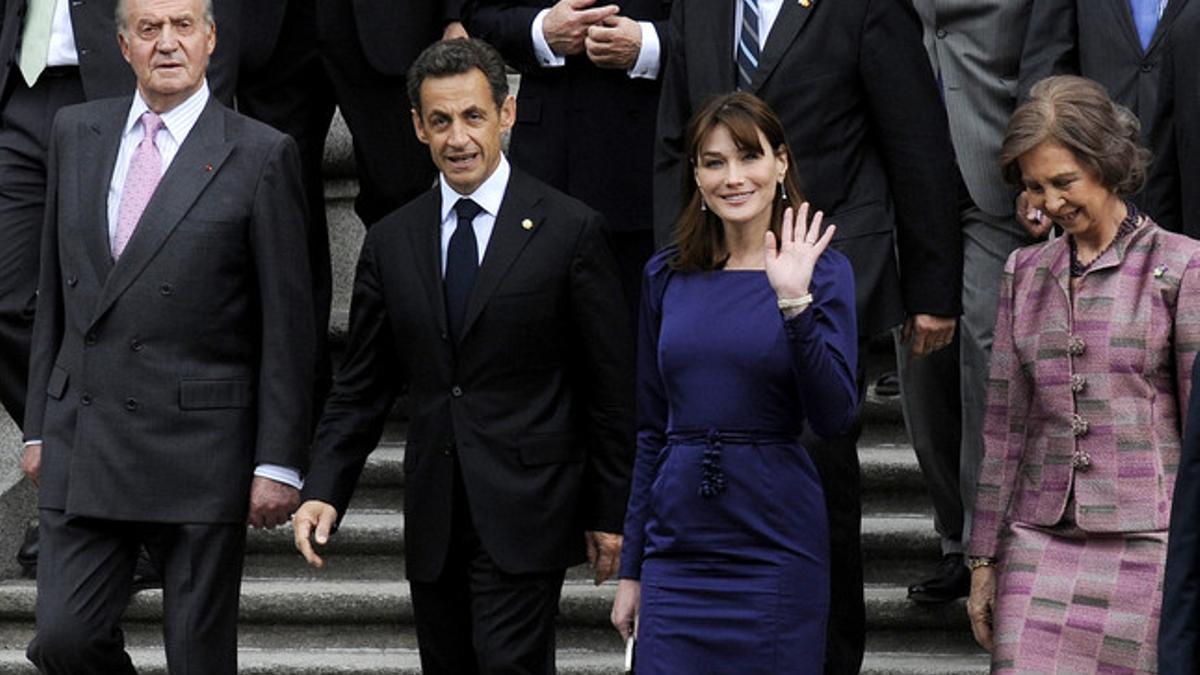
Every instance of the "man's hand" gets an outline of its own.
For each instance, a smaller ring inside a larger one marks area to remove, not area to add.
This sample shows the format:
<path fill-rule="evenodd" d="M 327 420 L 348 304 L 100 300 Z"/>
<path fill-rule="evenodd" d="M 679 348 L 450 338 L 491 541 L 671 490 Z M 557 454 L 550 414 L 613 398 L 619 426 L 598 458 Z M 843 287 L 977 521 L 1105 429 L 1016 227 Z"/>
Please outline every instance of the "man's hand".
<path fill-rule="evenodd" d="M 323 567 L 325 561 L 314 551 L 313 542 L 322 547 L 328 543 L 331 531 L 338 518 L 337 510 L 330 504 L 317 500 L 308 500 L 301 505 L 294 515 L 293 522 L 294 544 L 309 564 L 317 568 Z"/>
<path fill-rule="evenodd" d="M 445 25 L 442 37 L 443 41 L 455 39 L 465 39 L 469 38 L 469 34 L 461 21 L 453 21 Z"/>
<path fill-rule="evenodd" d="M 269 529 L 285 523 L 299 504 L 299 490 L 291 486 L 260 476 L 255 476 L 252 481 L 250 500 L 249 523 L 252 527 Z"/>
<path fill-rule="evenodd" d="M 917 314 L 908 318 L 902 330 L 902 342 L 909 344 L 909 353 L 913 356 L 924 356 L 948 346 L 953 340 L 957 322 L 955 317 L 940 317 L 927 314 Z"/>
<path fill-rule="evenodd" d="M 1052 226 L 1052 220 L 1040 209 L 1032 208 L 1026 192 L 1022 191 L 1016 199 L 1015 212 L 1017 220 L 1028 233 L 1036 239 L 1042 239 L 1046 237 Z"/>
<path fill-rule="evenodd" d="M 620 8 L 616 5 L 607 5 L 599 7 L 592 7 L 597 0 L 559 0 L 545 16 L 542 26 L 544 36 L 549 47 L 554 53 L 564 56 L 582 53 L 585 48 L 585 40 L 589 27 L 617 14 Z"/>
<path fill-rule="evenodd" d="M 598 67 L 624 70 L 628 70 L 636 64 L 642 45 L 642 32 L 639 23 L 627 17 L 614 15 L 588 28 L 584 44 L 588 58 Z"/>
<path fill-rule="evenodd" d="M 993 650 L 993 616 L 996 591 L 996 570 L 994 566 L 985 566 L 972 570 L 970 594 L 966 604 L 967 611 L 974 636 L 980 646 L 989 652 Z"/>
<path fill-rule="evenodd" d="M 622 640 L 627 640 L 631 636 L 636 637 L 640 607 L 640 580 L 622 578 L 618 582 L 618 587 L 611 612 L 610 620 L 621 636 Z"/>
<path fill-rule="evenodd" d="M 33 443 L 24 447 L 20 465 L 23 472 L 35 486 L 39 484 L 42 443 Z"/>
<path fill-rule="evenodd" d="M 599 585 L 616 573 L 618 567 L 623 538 L 620 534 L 595 531 L 586 531 L 585 535 L 588 559 L 595 573 L 595 584 Z"/>

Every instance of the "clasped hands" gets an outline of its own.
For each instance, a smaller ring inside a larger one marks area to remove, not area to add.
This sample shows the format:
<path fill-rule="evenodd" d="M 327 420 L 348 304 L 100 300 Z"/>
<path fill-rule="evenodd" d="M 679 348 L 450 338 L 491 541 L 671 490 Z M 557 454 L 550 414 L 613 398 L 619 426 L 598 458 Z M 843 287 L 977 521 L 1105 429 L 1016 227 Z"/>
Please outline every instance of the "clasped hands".
<path fill-rule="evenodd" d="M 559 0 L 545 16 L 542 27 L 547 44 L 557 54 L 565 56 L 583 53 L 598 67 L 627 70 L 634 66 L 640 52 L 642 39 L 641 28 L 635 20 L 619 15 L 620 7 L 614 4 L 594 6 L 598 0 Z"/>

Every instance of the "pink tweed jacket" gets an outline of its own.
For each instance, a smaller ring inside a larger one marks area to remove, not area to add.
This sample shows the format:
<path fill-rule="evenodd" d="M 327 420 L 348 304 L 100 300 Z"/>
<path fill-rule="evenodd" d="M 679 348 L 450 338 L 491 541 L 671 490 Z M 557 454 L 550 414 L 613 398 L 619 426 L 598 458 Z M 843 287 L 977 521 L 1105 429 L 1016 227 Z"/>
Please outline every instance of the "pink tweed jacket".
<path fill-rule="evenodd" d="M 985 451 L 980 471 L 969 555 L 995 557 L 1002 531 L 1011 521 L 1046 526 L 1060 522 L 1073 488 L 1076 523 L 1087 532 L 1166 531 L 1180 451 L 1181 427 L 1186 414 L 1192 364 L 1200 344 L 1200 242 L 1146 223 L 1102 254 L 1083 277 L 1073 297 L 1070 288 L 1069 249 L 1066 237 L 1017 250 L 1008 258 L 1002 283 L 988 385 L 988 401 L 984 429 Z"/>

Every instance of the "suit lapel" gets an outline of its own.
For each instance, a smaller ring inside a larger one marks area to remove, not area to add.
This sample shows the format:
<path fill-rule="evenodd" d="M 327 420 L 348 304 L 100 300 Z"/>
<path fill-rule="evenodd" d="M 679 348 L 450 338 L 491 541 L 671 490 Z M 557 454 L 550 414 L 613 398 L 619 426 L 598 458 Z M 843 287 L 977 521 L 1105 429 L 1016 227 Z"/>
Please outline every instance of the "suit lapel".
<path fill-rule="evenodd" d="M 718 91 L 726 91 L 737 86 L 734 50 L 734 34 L 741 29 L 735 25 L 737 4 L 740 0 L 710 0 L 714 9 L 710 16 L 712 20 L 708 34 L 716 36 L 715 50 L 701 49 L 701 53 L 707 54 L 706 58 L 716 57 L 711 66 L 711 71 L 716 73 L 720 84 Z"/>
<path fill-rule="evenodd" d="M 1130 5 L 1129 0 L 1108 0 L 1108 5 L 1116 22 L 1120 26 L 1119 30 L 1138 55 L 1143 52 Z"/>
<path fill-rule="evenodd" d="M 1167 5 L 1157 25 L 1146 53 L 1155 51 L 1164 38 L 1166 33 L 1186 4 L 1188 0 L 1170 0 Z"/>
<path fill-rule="evenodd" d="M 760 58 L 759 65 L 751 80 L 750 91 L 757 92 L 781 60 L 813 13 L 815 6 L 820 0 L 812 0 L 805 6 L 793 0 L 785 0 L 767 38 Z"/>
<path fill-rule="evenodd" d="M 95 319 L 99 318 L 128 287 L 153 258 L 211 180 L 220 170 L 235 144 L 226 140 L 224 108 L 215 98 L 211 98 L 159 183 L 121 257 L 114 265 L 96 308 Z"/>
<path fill-rule="evenodd" d="M 527 188 L 525 177 L 513 168 L 509 182 L 468 303 L 462 333 L 465 337 L 491 297 L 499 283 L 521 251 L 542 225 L 542 214 L 539 204 L 541 197 Z"/>
<path fill-rule="evenodd" d="M 440 238 L 441 218 L 441 202 L 440 189 L 435 185 L 434 189 L 423 197 L 422 208 L 416 217 L 417 226 L 410 228 L 412 243 L 411 251 L 417 273 L 437 323 L 439 332 L 445 334 L 448 329 L 446 314 L 443 278 L 441 271 L 441 242 Z"/>
<path fill-rule="evenodd" d="M 99 284 L 105 284 L 113 266 L 108 225 L 108 189 L 111 182 L 125 120 L 119 113 L 106 116 L 80 128 L 81 138 L 80 194 L 77 207 L 81 217 L 80 222 L 85 223 L 84 244 Z"/>

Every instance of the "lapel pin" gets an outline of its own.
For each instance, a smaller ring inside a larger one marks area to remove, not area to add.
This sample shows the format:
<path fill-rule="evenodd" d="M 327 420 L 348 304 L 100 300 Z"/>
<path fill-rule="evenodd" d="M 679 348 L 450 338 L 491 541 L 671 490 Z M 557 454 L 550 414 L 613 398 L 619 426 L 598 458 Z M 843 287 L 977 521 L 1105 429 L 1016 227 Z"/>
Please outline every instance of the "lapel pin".
<path fill-rule="evenodd" d="M 208 172 L 212 172 L 213 170 L 213 165 L 211 164 L 206 164 L 205 167 L 205 171 Z"/>
<path fill-rule="evenodd" d="M 1154 269 L 1153 274 L 1155 278 L 1161 279 L 1167 271 L 1167 267 L 1164 265 L 1159 265 Z"/>
<path fill-rule="evenodd" d="M 806 8 L 810 8 L 812 4 L 812 0 L 798 0 L 798 4 L 802 7 Z"/>
<path fill-rule="evenodd" d="M 534 224 L 531 219 L 525 218 L 521 223 L 522 228 L 526 230 L 532 230 Z"/>

